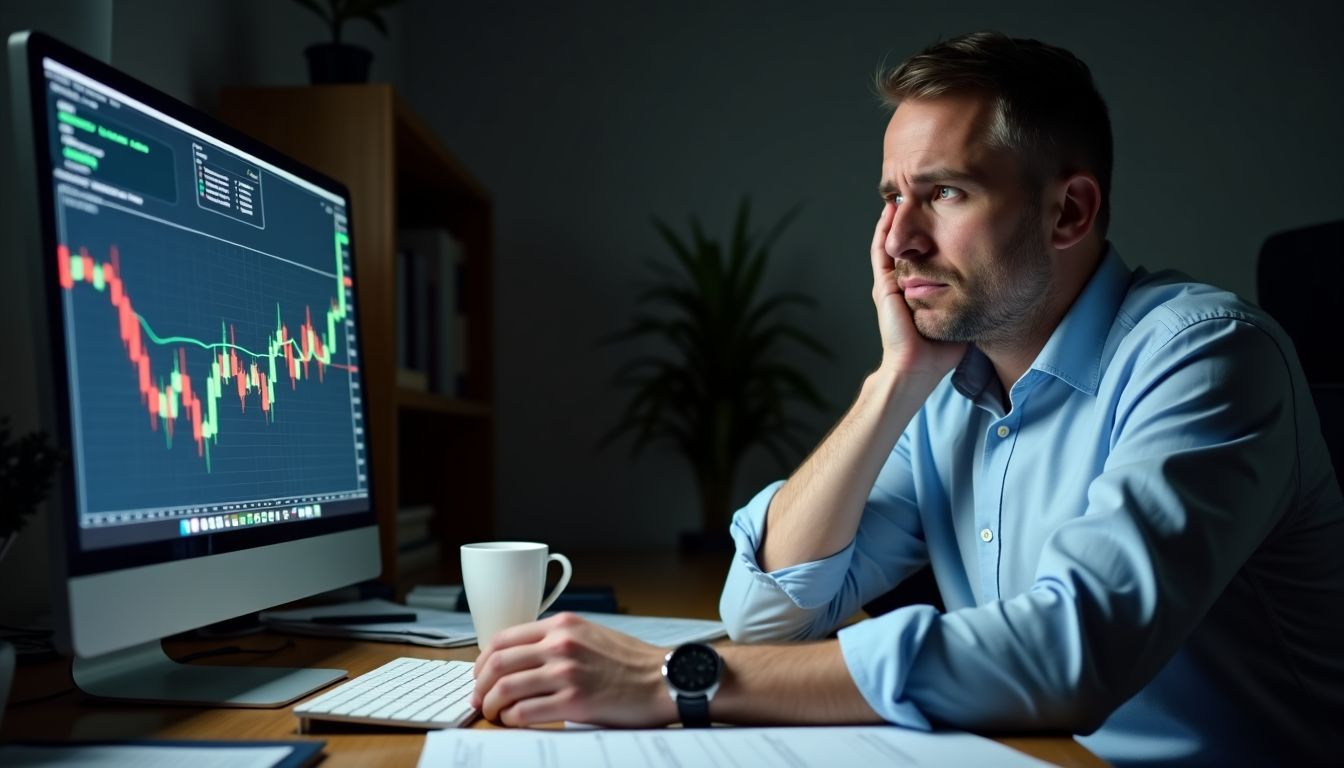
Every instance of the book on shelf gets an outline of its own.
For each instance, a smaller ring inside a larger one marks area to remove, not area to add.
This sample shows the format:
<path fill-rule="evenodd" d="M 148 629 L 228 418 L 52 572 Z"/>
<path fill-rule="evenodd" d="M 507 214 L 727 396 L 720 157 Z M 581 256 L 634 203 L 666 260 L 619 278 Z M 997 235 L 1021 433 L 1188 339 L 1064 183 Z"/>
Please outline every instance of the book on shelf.
<path fill-rule="evenodd" d="M 396 542 L 399 550 L 412 548 L 433 540 L 432 522 L 434 518 L 434 508 L 430 505 L 415 505 L 404 507 L 398 510 L 396 518 Z"/>
<path fill-rule="evenodd" d="M 441 559 L 441 544 L 436 541 L 427 541 L 408 548 L 399 548 L 397 555 L 397 572 L 399 577 L 418 572 L 430 570 L 439 566 Z"/>
<path fill-rule="evenodd" d="M 467 372 L 464 267 L 461 244 L 446 230 L 438 228 L 407 228 L 398 232 L 398 354 L 400 368 L 424 372 L 428 382 L 428 390 L 451 397 L 461 396 L 464 392 Z"/>
<path fill-rule="evenodd" d="M 429 392 L 429 384 L 428 375 L 422 371 L 406 368 L 398 368 L 396 376 L 397 386 L 402 389 L 411 390 L 419 392 Z"/>
<path fill-rule="evenodd" d="M 399 370 L 420 372 L 427 376 L 429 371 L 429 336 L 431 308 L 429 260 L 426 254 L 399 243 L 396 260 L 397 322 L 397 364 Z"/>

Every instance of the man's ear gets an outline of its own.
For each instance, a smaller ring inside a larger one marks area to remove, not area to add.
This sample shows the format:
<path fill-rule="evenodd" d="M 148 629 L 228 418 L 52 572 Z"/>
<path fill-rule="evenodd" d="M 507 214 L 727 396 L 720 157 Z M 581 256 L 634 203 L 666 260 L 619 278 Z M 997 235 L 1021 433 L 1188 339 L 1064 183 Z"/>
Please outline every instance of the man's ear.
<path fill-rule="evenodd" d="M 1083 239 L 1094 228 L 1101 204 L 1101 194 L 1099 185 L 1095 177 L 1087 173 L 1079 172 L 1062 179 L 1054 189 L 1054 208 L 1055 216 L 1050 233 L 1050 244 L 1057 250 L 1068 249 Z"/>

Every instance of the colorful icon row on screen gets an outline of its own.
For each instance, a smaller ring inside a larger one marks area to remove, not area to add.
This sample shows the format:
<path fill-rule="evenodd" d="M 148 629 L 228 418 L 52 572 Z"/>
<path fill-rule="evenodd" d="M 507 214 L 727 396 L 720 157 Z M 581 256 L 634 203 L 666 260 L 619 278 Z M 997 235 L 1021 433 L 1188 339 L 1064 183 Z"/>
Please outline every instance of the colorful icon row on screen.
<path fill-rule="evenodd" d="M 181 536 L 208 533 L 234 528 L 304 519 L 321 517 L 321 504 L 313 504 L 282 509 L 195 517 L 181 520 L 179 530 Z"/>

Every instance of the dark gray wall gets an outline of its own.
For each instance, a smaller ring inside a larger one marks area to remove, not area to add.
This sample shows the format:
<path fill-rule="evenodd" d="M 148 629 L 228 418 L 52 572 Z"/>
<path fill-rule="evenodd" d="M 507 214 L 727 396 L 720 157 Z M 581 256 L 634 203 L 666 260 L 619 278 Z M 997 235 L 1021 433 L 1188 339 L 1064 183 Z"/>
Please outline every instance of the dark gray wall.
<path fill-rule="evenodd" d="M 31 327 L 33 311 L 25 291 L 29 253 L 24 228 L 31 223 L 19 220 L 16 198 L 32 192 L 20 187 L 16 175 L 8 56 L 0 60 L 0 169 L 0 284 L 4 291 L 0 306 L 0 355 L 0 415 L 9 417 L 14 430 L 21 435 L 39 426 L 37 411 L 37 382 L 32 372 L 34 351 L 27 329 Z M 0 4 L 0 30 L 7 41 L 11 32 L 27 29 L 38 29 L 60 37 L 96 57 L 106 59 L 110 52 L 111 5 L 103 0 L 50 0 L 41 4 Z M 23 531 L 0 566 L 0 623 L 26 624 L 38 618 L 48 609 L 46 540 L 48 531 L 44 514 L 41 510 Z"/>
<path fill-rule="evenodd" d="M 1177 268 L 1253 297 L 1254 258 L 1260 243 L 1271 231 L 1344 216 L 1344 103 L 1339 98 L 1344 50 L 1335 39 L 1344 14 L 1332 3 L 1224 3 L 1216 14 L 1189 10 L 1176 3 L 1127 3 L 1122 11 L 1082 12 L 1057 3 L 963 3 L 953 7 L 858 2 L 634 6 L 609 2 L 468 4 L 411 0 L 393 12 L 390 41 L 359 25 L 350 36 L 376 51 L 374 78 L 392 81 L 496 196 L 496 319 L 500 534 L 548 540 L 560 549 L 665 549 L 698 518 L 691 476 L 673 455 L 654 451 L 633 463 L 623 450 L 593 451 L 597 438 L 614 422 L 623 394 L 610 386 L 610 373 L 631 351 L 596 344 L 628 319 L 643 259 L 665 255 L 648 222 L 653 213 L 677 223 L 694 211 L 721 234 L 740 194 L 751 193 L 762 222 L 803 201 L 805 213 L 778 248 L 770 285 L 812 290 L 821 307 L 803 318 L 836 349 L 829 364 L 802 357 L 835 407 L 815 424 L 818 437 L 849 401 L 863 375 L 877 360 L 865 253 L 879 205 L 875 192 L 884 115 L 869 85 L 880 61 L 895 62 L 940 37 L 988 27 L 1068 46 L 1090 63 L 1112 110 L 1117 144 L 1113 237 L 1129 264 Z M 114 65 L 210 111 L 221 85 L 303 83 L 302 47 L 324 35 L 320 23 L 295 4 L 273 0 L 93 1 Z M 11 368 L 4 372 L 5 410 L 22 410 L 32 386 Z M 739 497 L 780 474 L 768 462 L 755 461 L 741 480 Z"/>
<path fill-rule="evenodd" d="M 858 2 L 676 5 L 500 2 L 469 7 L 422 0 L 404 8 L 403 85 L 413 104 L 495 194 L 497 209 L 497 295 L 500 533 L 544 539 L 561 548 L 667 548 L 698 513 L 690 475 L 671 454 L 651 454 L 632 464 L 621 450 L 597 454 L 590 448 L 616 417 L 621 396 L 608 379 L 624 352 L 594 345 L 629 317 L 642 259 L 663 253 L 648 222 L 652 213 L 678 222 L 693 211 L 722 233 L 737 197 L 749 191 L 764 217 L 802 200 L 807 210 L 778 250 L 773 284 L 812 290 L 822 306 L 807 321 L 835 346 L 835 361 L 813 366 L 818 380 L 837 408 L 846 406 L 877 353 L 866 251 L 879 206 L 875 193 L 884 116 L 869 85 L 879 61 L 896 62 L 940 37 L 988 27 L 1070 48 L 1090 64 L 1111 108 L 1117 145 L 1112 238 L 1129 264 L 1176 268 L 1254 298 L 1254 260 L 1262 239 L 1277 230 L 1344 216 L 1344 100 L 1340 99 L 1344 49 L 1337 40 L 1344 14 L 1330 3 L 1222 3 L 1216 13 L 1189 10 L 1181 3 L 1128 3 L 1097 13 L 1057 3 L 967 2 L 953 6 Z M 779 473 L 760 461 L 742 478 L 741 497 Z"/>

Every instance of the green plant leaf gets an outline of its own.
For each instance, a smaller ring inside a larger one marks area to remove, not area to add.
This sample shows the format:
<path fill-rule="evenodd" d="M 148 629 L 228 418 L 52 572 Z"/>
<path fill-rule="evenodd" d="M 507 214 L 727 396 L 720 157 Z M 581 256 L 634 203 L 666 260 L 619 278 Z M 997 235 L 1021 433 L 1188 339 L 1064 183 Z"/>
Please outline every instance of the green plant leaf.
<path fill-rule="evenodd" d="M 65 460 L 64 455 L 51 444 L 46 432 L 31 432 L 14 441 L 8 417 L 0 417 L 0 540 L 20 531 L 26 526 L 28 519 L 46 499 L 57 469 Z"/>
<path fill-rule="evenodd" d="M 775 330 L 780 337 L 791 339 L 822 357 L 826 359 L 833 359 L 832 351 L 822 342 L 806 332 L 791 326 L 778 326 Z"/>
<path fill-rule="evenodd" d="M 374 11 L 357 14 L 351 18 L 358 18 L 363 19 L 368 22 L 386 38 L 389 33 L 388 27 L 380 14 Z"/>
<path fill-rule="evenodd" d="M 809 307 L 815 306 L 815 302 L 811 297 L 801 293 L 789 292 L 771 297 L 763 301 L 750 311 L 743 321 L 744 333 L 749 336 L 757 333 L 762 323 L 780 309 L 792 304 Z"/>
<path fill-rule="evenodd" d="M 641 304 L 664 302 L 685 311 L 687 315 L 693 317 L 699 312 L 704 298 L 697 294 L 693 289 L 678 285 L 654 285 L 641 291 L 637 296 L 637 302 Z"/>
<path fill-rule="evenodd" d="M 775 242 L 792 223 L 801 212 L 803 204 L 799 203 L 787 211 L 775 224 L 761 242 L 757 249 L 757 253 L 764 253 L 769 251 L 774 246 Z"/>
<path fill-rule="evenodd" d="M 672 251 L 680 264 L 687 273 L 694 277 L 695 269 L 692 263 L 693 259 L 689 248 L 671 229 L 667 224 L 655 217 L 652 222 L 655 228 Z"/>
<path fill-rule="evenodd" d="M 316 14 L 326 24 L 330 25 L 332 22 L 332 17 L 327 8 L 322 5 L 316 0 L 294 0 L 294 2 Z"/>
<path fill-rule="evenodd" d="M 365 20 L 384 36 L 388 35 L 389 31 L 380 11 L 397 4 L 401 0 L 328 0 L 325 7 L 316 0 L 294 0 L 299 4 L 319 15 L 330 28 L 333 43 L 341 43 L 341 30 L 347 22 L 358 19 Z"/>
<path fill-rule="evenodd" d="M 749 230 L 750 204 L 749 197 L 743 196 L 739 204 L 733 227 L 733 231 L 731 237 L 732 243 L 730 251 L 730 268 L 729 273 L 731 281 L 735 284 L 740 280 L 741 274 L 751 250 L 751 238 Z"/>
<path fill-rule="evenodd" d="M 643 263 L 647 269 L 658 274 L 662 279 L 667 280 L 676 281 L 681 278 L 681 273 L 677 272 L 674 268 L 670 267 L 662 262 L 650 259 L 646 259 Z"/>
<path fill-rule="evenodd" d="M 402 0 L 346 0 L 342 8 L 347 18 L 361 17 L 398 4 Z"/>
<path fill-rule="evenodd" d="M 775 364 L 762 366 L 762 374 L 766 375 L 775 380 L 785 387 L 785 391 L 800 397 L 816 407 L 821 408 L 825 407 L 825 401 L 808 378 L 800 372 L 789 366 Z"/>

